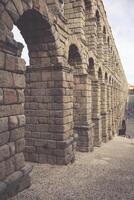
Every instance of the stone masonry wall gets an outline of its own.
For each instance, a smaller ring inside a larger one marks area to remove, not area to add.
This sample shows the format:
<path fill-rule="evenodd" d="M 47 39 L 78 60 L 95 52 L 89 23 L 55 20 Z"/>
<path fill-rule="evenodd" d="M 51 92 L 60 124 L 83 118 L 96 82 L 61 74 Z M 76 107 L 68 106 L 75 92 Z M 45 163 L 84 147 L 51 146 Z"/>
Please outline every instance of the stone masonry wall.
<path fill-rule="evenodd" d="M 30 185 L 30 180 L 29 175 L 31 167 L 25 163 L 25 160 L 39 163 L 62 164 L 67 164 L 75 160 L 75 150 L 83 152 L 93 151 L 94 146 L 101 146 L 102 142 L 108 142 L 118 131 L 119 127 L 123 120 L 126 107 L 127 97 L 127 82 L 120 59 L 107 18 L 102 0 L 66 0 L 62 1 L 56 0 L 47 1 L 41 0 L 1 0 L 0 3 L 0 196 L 1 200 L 5 200 L 9 197 L 13 196 Z M 25 67 L 25 62 L 21 57 L 23 45 L 16 42 L 12 32 L 13 24 L 18 27 L 27 45 L 29 52 L 30 66 Z"/>
<path fill-rule="evenodd" d="M 2 51 L 0 51 L 0 59 L 1 57 L 0 66 L 0 88 L 1 86 L 0 93 L 0 130 L 0 199 L 5 199 L 16 194 L 18 192 L 22 190 L 30 185 L 30 180 L 28 174 L 31 168 L 29 165 L 25 165 L 24 157 L 23 153 L 25 145 L 24 135 L 25 133 L 25 126 L 24 103 L 25 99 L 24 98 L 25 78 L 24 73 L 26 68 L 24 60 L 14 55 L 4 46 L 2 46 Z"/>

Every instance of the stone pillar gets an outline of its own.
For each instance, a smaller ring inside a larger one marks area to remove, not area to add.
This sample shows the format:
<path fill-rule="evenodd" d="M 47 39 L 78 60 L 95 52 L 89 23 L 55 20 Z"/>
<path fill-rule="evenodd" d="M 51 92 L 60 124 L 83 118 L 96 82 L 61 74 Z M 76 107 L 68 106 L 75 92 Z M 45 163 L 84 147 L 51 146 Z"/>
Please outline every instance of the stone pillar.
<path fill-rule="evenodd" d="M 110 115 L 111 117 L 110 118 L 111 130 L 112 138 L 114 134 L 113 133 L 113 87 L 111 82 L 110 87 L 110 95 L 111 107 L 111 111 Z"/>
<path fill-rule="evenodd" d="M 118 114 L 117 109 L 117 88 L 115 84 L 115 107 L 114 111 L 115 115 L 114 114 L 115 127 L 115 134 L 117 134 L 117 112 Z"/>
<path fill-rule="evenodd" d="M 93 51 L 96 55 L 97 47 L 97 31 L 96 18 L 94 17 L 90 17 L 90 15 L 86 15 L 86 27 L 85 31 L 87 43 L 89 51 Z"/>
<path fill-rule="evenodd" d="M 27 70 L 27 89 L 25 93 L 26 95 L 26 117 L 27 121 L 26 130 L 26 143 L 25 154 L 26 160 L 34 162 L 56 164 L 67 164 L 73 161 L 74 157 L 75 146 L 73 131 L 73 75 L 71 69 L 68 68 L 60 65 L 38 68 L 34 68 L 29 67 Z"/>
<path fill-rule="evenodd" d="M 94 128 L 94 145 L 96 146 L 100 146 L 102 141 L 102 125 L 100 111 L 101 100 L 100 95 L 100 83 L 97 81 L 92 81 L 92 118 L 94 125 L 95 123 Z"/>
<path fill-rule="evenodd" d="M 111 86 L 109 83 L 108 88 L 108 93 L 109 103 L 108 116 L 108 129 L 109 139 L 112 139 L 112 105 L 111 98 L 112 100 L 111 91 Z"/>
<path fill-rule="evenodd" d="M 114 130 L 114 134 L 116 134 L 116 93 L 115 82 L 114 84 L 114 89 L 113 87 L 114 93 L 114 105 L 113 116 L 113 120 Z"/>
<path fill-rule="evenodd" d="M 114 88 L 112 83 L 111 88 L 111 100 L 112 114 L 112 135 L 114 136 L 115 133 L 114 128 Z"/>
<path fill-rule="evenodd" d="M 107 105 L 107 87 L 106 83 L 102 82 L 101 85 L 101 109 L 102 125 L 102 140 L 103 142 L 107 142 L 108 140 L 108 120 Z"/>
<path fill-rule="evenodd" d="M 108 83 L 107 88 L 107 101 L 108 115 L 108 136 L 110 140 L 112 137 L 112 130 L 111 117 L 111 87 Z"/>
<path fill-rule="evenodd" d="M 98 63 L 103 63 L 103 50 L 104 52 L 103 43 L 103 36 L 102 29 L 100 23 L 98 23 L 97 30 L 97 43 L 98 41 L 97 46 L 97 54 L 99 61 L 98 59 Z"/>
<path fill-rule="evenodd" d="M 117 129 L 118 127 L 118 131 L 122 123 L 123 117 L 122 119 L 123 115 L 122 117 L 122 112 L 121 99 L 121 92 L 119 84 L 118 83 L 117 94 L 119 95 L 118 98 L 117 111 L 117 118 L 118 124 L 117 124 L 118 126 Z"/>
<path fill-rule="evenodd" d="M 64 8 L 64 12 L 65 16 L 67 19 L 68 26 L 71 30 L 71 34 L 77 35 L 77 37 L 83 40 L 85 40 L 85 32 L 84 34 L 85 26 L 85 14 L 84 10 L 85 10 L 83 1 L 79 0 L 76 1 L 78 2 L 74 1 L 65 1 Z"/>
<path fill-rule="evenodd" d="M 108 44 L 106 39 L 106 35 L 104 34 L 103 38 L 104 52 L 104 66 L 107 67 L 108 67 Z"/>
<path fill-rule="evenodd" d="M 93 125 L 91 119 L 91 83 L 88 78 L 88 75 L 86 74 L 83 74 L 79 75 L 74 75 L 74 130 L 75 132 L 78 136 L 78 141 L 77 146 L 79 151 L 84 152 L 93 151 Z"/>
<path fill-rule="evenodd" d="M 0 199 L 5 200 L 15 195 L 19 192 L 30 186 L 30 181 L 29 172 L 31 171 L 31 167 L 25 163 L 23 152 L 25 143 L 24 136 L 25 129 L 24 100 L 25 77 L 24 72 L 25 74 L 25 64 L 24 60 L 20 58 L 20 53 L 22 49 L 9 44 L 2 44 L 2 41 L 0 44 Z"/>

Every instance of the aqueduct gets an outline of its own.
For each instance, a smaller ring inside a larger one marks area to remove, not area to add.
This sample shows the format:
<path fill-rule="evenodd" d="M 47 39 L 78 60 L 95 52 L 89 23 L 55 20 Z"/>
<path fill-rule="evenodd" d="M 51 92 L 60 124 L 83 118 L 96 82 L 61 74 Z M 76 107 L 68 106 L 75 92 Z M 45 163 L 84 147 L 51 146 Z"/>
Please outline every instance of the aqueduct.
<path fill-rule="evenodd" d="M 0 0 L 0 197 L 4 200 L 22 190 L 30 185 L 29 173 L 31 169 L 29 165 L 24 163 L 26 161 L 55 164 L 67 164 L 74 161 L 76 150 L 84 152 L 93 151 L 94 146 L 101 146 L 101 142 L 106 142 L 111 139 L 117 133 L 124 116 L 125 107 L 127 100 L 127 82 L 120 59 L 105 12 L 102 0 Z M 23 45 L 15 41 L 12 32 L 13 24 L 18 27 L 28 47 L 30 62 L 30 66 L 25 67 L 25 63 L 21 56 Z"/>

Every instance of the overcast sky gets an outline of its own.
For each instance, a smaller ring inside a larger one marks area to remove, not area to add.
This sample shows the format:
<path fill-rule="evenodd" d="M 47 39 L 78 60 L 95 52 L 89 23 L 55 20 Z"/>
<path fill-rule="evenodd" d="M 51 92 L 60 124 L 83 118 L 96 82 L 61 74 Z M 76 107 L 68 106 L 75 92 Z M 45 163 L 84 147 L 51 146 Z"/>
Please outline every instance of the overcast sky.
<path fill-rule="evenodd" d="M 134 86 L 134 68 L 133 64 L 134 60 L 134 0 L 103 0 L 106 11 L 108 18 L 109 23 L 112 28 L 113 33 L 115 40 L 116 45 L 118 49 L 122 62 L 128 81 L 129 84 L 133 84 Z"/>
<path fill-rule="evenodd" d="M 134 68 L 133 64 L 134 56 L 134 0 L 103 0 L 106 12 L 107 12 L 108 19 L 109 23 L 112 28 L 113 33 L 115 40 L 122 62 L 128 81 L 128 83 L 133 84 L 134 86 Z M 29 61 L 27 49 L 25 48 L 23 52 L 23 57 L 26 61 L 28 65 L 29 63 Z M 15 38 L 17 41 L 21 41 L 19 32 L 18 32 L 16 28 L 15 27 L 13 33 L 14 31 Z"/>

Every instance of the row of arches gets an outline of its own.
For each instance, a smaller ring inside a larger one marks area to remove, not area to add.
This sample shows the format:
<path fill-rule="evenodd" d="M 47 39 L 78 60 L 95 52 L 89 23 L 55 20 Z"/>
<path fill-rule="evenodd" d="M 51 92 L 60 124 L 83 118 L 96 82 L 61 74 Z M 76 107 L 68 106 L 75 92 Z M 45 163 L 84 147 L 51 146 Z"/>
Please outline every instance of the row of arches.
<path fill-rule="evenodd" d="M 102 69 L 96 60 L 91 56 L 87 59 L 89 51 L 85 44 L 71 35 L 65 24 L 61 20 L 62 28 L 58 20 L 49 12 L 45 1 L 40 0 L 28 1 L 19 1 L 19 7 L 17 1 L 9 1 L 5 5 L 4 1 L 0 2 L 2 10 L 0 14 L 0 109 L 0 152 L 2 159 L 0 162 L 1 168 L 0 179 L 4 184 L 8 177 L 12 181 L 11 184 L 17 186 L 11 190 L 10 187 L 4 188 L 2 195 L 12 196 L 30 185 L 29 173 L 31 168 L 25 164 L 25 160 L 34 162 L 56 164 L 67 164 L 74 161 L 76 149 L 83 151 L 92 151 L 95 146 L 101 145 L 102 139 L 107 139 L 111 123 L 115 126 L 113 132 L 116 133 L 119 121 L 119 114 L 123 114 L 123 107 L 126 96 L 117 102 L 118 87 L 113 84 L 111 88 L 105 83 L 113 79 L 107 73 L 103 73 Z M 28 47 L 30 62 L 26 68 L 24 60 L 21 57 L 22 45 L 15 41 L 11 32 L 14 24 L 18 27 Z M 116 103 L 112 111 L 107 113 L 107 108 L 110 104 L 112 94 Z M 9 153 L 4 157 L 2 148 L 5 148 Z M 8 22 L 3 19 L 6 14 L 9 20 Z M 73 39 L 78 42 L 78 45 L 74 44 Z M 126 92 L 121 90 L 122 96 Z M 11 178 L 14 174 L 15 180 Z M 77 46 L 81 46 L 81 50 Z"/>
<path fill-rule="evenodd" d="M 99 31 L 100 35 L 101 33 L 103 34 L 103 38 L 104 52 L 103 52 L 105 56 L 106 56 L 108 53 L 111 58 L 112 56 L 112 61 L 113 63 L 108 66 L 109 65 L 107 65 L 110 69 L 111 67 L 113 71 L 114 70 L 117 75 L 118 77 L 118 73 L 116 73 L 116 71 L 118 71 L 120 67 L 120 63 L 118 62 L 117 55 L 119 56 L 117 51 L 113 45 L 111 44 L 115 43 L 113 41 L 113 36 L 112 36 L 110 32 L 109 34 L 109 30 L 107 30 L 106 31 L 106 26 L 102 24 L 106 23 L 102 21 L 104 20 L 101 20 L 100 14 L 98 10 L 97 9 L 95 16 L 96 16 L 97 32 Z M 98 30 L 99 26 L 101 30 Z M 109 29 L 109 27 L 107 28 Z M 111 59 L 110 57 L 109 59 Z"/>
<path fill-rule="evenodd" d="M 114 57 L 113 58 L 113 62 L 115 62 L 114 67 L 115 68 L 111 70 L 117 71 L 115 70 L 117 69 L 116 62 L 119 65 L 118 61 L 116 57 L 117 53 L 112 44 L 113 42 L 113 38 L 109 32 L 109 26 L 107 31 L 106 29 L 106 26 L 102 24 L 104 24 L 102 17 L 100 13 L 100 12 L 104 13 L 101 11 L 103 10 L 99 11 L 98 7 L 94 5 L 94 3 L 89 0 L 84 1 L 82 0 L 80 5 L 78 7 L 83 5 L 83 1 L 84 3 L 85 10 L 88 10 L 88 12 L 86 12 L 86 16 L 82 18 L 85 18 L 85 23 L 83 22 L 81 23 L 85 24 L 84 26 L 80 28 L 78 24 L 78 27 L 77 28 L 75 23 L 73 27 L 73 24 L 71 20 L 73 19 L 71 15 L 71 19 L 68 14 L 68 3 L 72 4 L 72 10 L 73 8 L 73 2 L 59 1 L 59 3 L 65 6 L 65 13 L 63 14 L 65 18 L 67 18 L 68 23 L 68 27 L 72 30 L 73 34 L 80 35 L 80 38 L 85 39 L 85 33 L 83 33 L 83 31 L 85 28 L 86 23 L 88 23 L 89 19 L 91 20 L 90 18 L 96 19 L 96 21 L 97 29 L 100 29 L 96 31 L 98 32 L 97 34 L 99 35 L 102 31 L 103 37 L 103 42 L 105 46 L 108 46 L 105 50 L 109 51 L 110 56 Z M 76 32 L 75 34 L 74 30 L 74 26 L 77 31 Z M 78 16 L 78 19 L 81 20 L 80 16 Z M 111 67 L 112 69 L 112 66 L 108 66 Z M 78 12 L 77 14 L 79 15 Z M 105 51 L 104 54 L 106 53 Z M 80 29 L 80 33 L 79 31 Z M 117 74 L 118 76 L 118 73 Z"/>
<path fill-rule="evenodd" d="M 91 89 L 91 94 L 90 98 L 91 102 L 91 110 L 88 111 L 91 112 L 91 120 L 94 124 L 93 130 L 92 131 L 94 132 L 94 136 L 92 136 L 94 141 L 92 145 L 95 146 L 100 146 L 102 142 L 106 142 L 114 136 L 117 130 L 118 124 L 117 126 L 115 118 L 114 113 L 117 108 L 121 102 L 117 102 L 117 92 L 119 85 L 117 84 L 116 86 L 116 81 L 111 77 L 113 76 L 108 76 L 108 72 L 102 72 L 102 71 L 101 67 L 98 68 L 95 64 L 94 60 L 91 56 L 88 61 L 87 68 L 87 77 L 89 78 L 89 82 L 87 86 L 87 87 Z M 82 123 L 78 120 L 75 120 L 76 117 L 82 113 L 81 108 L 81 101 L 82 97 L 80 95 L 78 98 L 79 92 L 78 94 L 79 89 L 78 85 L 80 81 L 80 78 L 85 75 L 83 74 L 75 73 L 76 69 L 82 68 L 82 61 L 78 49 L 75 45 L 71 46 L 70 46 L 68 63 L 73 67 L 74 87 L 73 95 L 74 95 L 74 111 L 73 109 L 74 115 L 74 125 L 76 121 L 76 127 L 78 136 L 81 138 L 81 134 L 78 130 L 77 124 L 78 124 Z M 84 147 L 83 146 L 81 146 L 85 144 L 80 144 L 78 149 L 84 151 Z M 79 99 L 79 102 L 76 100 Z M 77 105 L 76 107 L 75 105 L 76 103 Z"/>
<path fill-rule="evenodd" d="M 68 129 L 64 124 L 63 116 L 65 115 L 63 103 L 63 97 L 64 89 L 61 83 L 63 79 L 61 67 L 56 65 L 58 64 L 57 48 L 58 38 L 53 21 L 54 19 L 48 11 L 45 1 L 38 0 L 36 1 L 9 1 L 0 2 L 1 11 L 0 14 L 0 158 L 0 166 L 1 170 L 0 177 L 0 182 L 4 185 L 0 193 L 0 198 L 7 199 L 15 195 L 19 192 L 31 185 L 29 174 L 31 170 L 31 166 L 26 164 L 25 160 L 43 163 L 59 163 L 63 164 L 70 162 L 74 156 L 73 152 L 71 150 L 71 157 L 64 156 L 65 152 L 60 149 L 67 149 L 71 142 L 72 145 L 71 139 L 64 142 L 66 133 Z M 27 69 L 24 61 L 21 57 L 23 46 L 20 42 L 15 41 L 12 31 L 13 25 L 16 25 L 20 31 L 25 41 L 28 48 L 30 61 Z M 7 179 L 10 180 L 10 184 L 6 184 Z M 67 150 L 66 155 L 70 155 L 70 154 Z M 57 66 L 57 70 L 53 67 Z M 59 160 L 57 155 L 60 155 Z M 8 152 L 5 155 L 4 152 Z"/>

